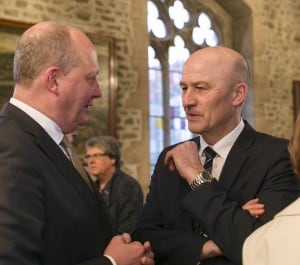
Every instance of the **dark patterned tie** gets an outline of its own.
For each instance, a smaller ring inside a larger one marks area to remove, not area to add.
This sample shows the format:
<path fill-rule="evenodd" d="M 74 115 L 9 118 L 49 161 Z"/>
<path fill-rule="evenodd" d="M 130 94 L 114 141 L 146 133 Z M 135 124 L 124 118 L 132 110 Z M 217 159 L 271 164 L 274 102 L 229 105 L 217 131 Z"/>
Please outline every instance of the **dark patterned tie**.
<path fill-rule="evenodd" d="M 205 161 L 203 166 L 205 170 L 209 172 L 210 174 L 212 171 L 213 161 L 214 157 L 215 159 L 216 153 L 211 147 L 207 146 L 203 151 L 204 156 L 205 154 Z M 196 217 L 191 214 L 190 213 L 190 218 L 194 232 L 196 232 L 205 237 L 207 237 L 207 236 L 204 231 Z"/>
<path fill-rule="evenodd" d="M 215 159 L 216 153 L 211 147 L 207 146 L 203 151 L 203 152 L 206 158 L 205 161 L 203 168 L 204 166 L 204 169 L 210 173 L 212 172 L 213 161 L 214 157 Z"/>

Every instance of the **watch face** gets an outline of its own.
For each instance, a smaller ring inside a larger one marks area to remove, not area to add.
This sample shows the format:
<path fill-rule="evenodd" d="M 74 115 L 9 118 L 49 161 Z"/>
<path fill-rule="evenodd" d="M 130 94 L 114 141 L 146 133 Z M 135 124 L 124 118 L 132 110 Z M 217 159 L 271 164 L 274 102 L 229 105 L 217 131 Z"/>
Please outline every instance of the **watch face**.
<path fill-rule="evenodd" d="M 203 182 L 210 182 L 212 180 L 212 176 L 208 171 L 204 170 L 202 173 Z"/>

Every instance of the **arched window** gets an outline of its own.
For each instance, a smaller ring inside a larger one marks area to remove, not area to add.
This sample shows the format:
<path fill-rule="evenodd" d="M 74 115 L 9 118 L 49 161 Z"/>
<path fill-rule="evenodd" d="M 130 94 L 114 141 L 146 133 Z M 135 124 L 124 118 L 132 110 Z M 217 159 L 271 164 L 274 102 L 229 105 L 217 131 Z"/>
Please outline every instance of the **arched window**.
<path fill-rule="evenodd" d="M 183 108 L 181 102 L 181 90 L 179 84 L 183 62 L 187 59 L 190 54 L 196 50 L 204 47 L 211 46 L 222 45 L 221 35 L 216 25 L 214 25 L 212 15 L 207 10 L 191 6 L 184 0 L 148 0 L 148 30 L 150 41 L 148 52 L 149 90 L 150 112 L 149 116 L 150 134 L 150 156 L 151 172 L 159 154 L 165 146 L 190 138 L 192 135 L 189 131 Z"/>

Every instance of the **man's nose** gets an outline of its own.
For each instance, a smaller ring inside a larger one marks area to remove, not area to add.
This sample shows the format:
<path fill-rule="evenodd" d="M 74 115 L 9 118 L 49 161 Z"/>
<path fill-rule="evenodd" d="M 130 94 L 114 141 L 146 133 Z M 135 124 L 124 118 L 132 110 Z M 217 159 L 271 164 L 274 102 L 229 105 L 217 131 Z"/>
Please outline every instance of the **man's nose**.
<path fill-rule="evenodd" d="M 98 80 L 96 80 L 96 83 L 95 81 L 93 92 L 94 90 L 93 97 L 96 98 L 102 98 L 102 93 L 100 85 Z"/>
<path fill-rule="evenodd" d="M 182 103 L 184 107 L 191 106 L 191 105 L 195 105 L 196 103 L 196 99 L 195 94 L 193 90 L 194 89 L 188 88 L 182 95 Z"/>

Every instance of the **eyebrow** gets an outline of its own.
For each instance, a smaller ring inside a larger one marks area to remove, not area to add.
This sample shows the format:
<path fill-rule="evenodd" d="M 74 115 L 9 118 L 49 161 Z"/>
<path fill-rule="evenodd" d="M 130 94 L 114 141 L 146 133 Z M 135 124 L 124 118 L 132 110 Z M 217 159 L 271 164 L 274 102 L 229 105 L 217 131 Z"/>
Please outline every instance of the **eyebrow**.
<path fill-rule="evenodd" d="M 190 83 L 193 87 L 198 85 L 201 84 L 208 85 L 208 83 L 204 81 L 195 81 Z M 181 81 L 180 80 L 179 85 L 186 85 L 187 83 L 183 81 Z"/>

